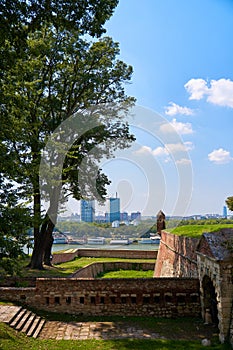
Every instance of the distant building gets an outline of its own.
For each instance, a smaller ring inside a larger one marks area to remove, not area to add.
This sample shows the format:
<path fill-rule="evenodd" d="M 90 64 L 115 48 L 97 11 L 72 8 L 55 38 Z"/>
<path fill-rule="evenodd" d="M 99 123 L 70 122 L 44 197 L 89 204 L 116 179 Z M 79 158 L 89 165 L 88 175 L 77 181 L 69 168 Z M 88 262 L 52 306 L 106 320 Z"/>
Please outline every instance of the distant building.
<path fill-rule="evenodd" d="M 223 218 L 227 218 L 227 207 L 225 206 L 223 206 Z"/>
<path fill-rule="evenodd" d="M 128 221 L 129 218 L 127 217 L 129 216 L 127 212 L 122 212 L 124 213 L 120 213 L 120 220 L 123 221 Z"/>
<path fill-rule="evenodd" d="M 81 203 L 81 221 L 88 222 L 93 222 L 94 220 L 95 207 L 95 203 L 94 200 L 83 200 L 82 198 Z"/>
<path fill-rule="evenodd" d="M 138 221 L 142 220 L 141 219 L 141 212 L 137 211 L 139 212 L 132 212 L 131 215 L 131 221 L 137 220 Z"/>
<path fill-rule="evenodd" d="M 114 198 L 112 197 L 107 200 L 109 200 L 108 207 L 108 213 L 106 213 L 106 218 L 108 222 L 119 221 L 120 221 L 120 198 Z"/>

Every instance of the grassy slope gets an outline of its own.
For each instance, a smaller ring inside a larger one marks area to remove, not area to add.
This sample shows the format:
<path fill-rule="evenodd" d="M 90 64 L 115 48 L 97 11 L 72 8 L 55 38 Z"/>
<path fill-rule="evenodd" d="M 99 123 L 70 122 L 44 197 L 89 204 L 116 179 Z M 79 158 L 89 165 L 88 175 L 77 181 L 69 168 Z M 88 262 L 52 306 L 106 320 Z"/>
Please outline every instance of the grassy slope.
<path fill-rule="evenodd" d="M 154 271 L 152 270 L 147 271 L 127 270 L 120 270 L 116 271 L 112 271 L 106 272 L 102 274 L 97 276 L 98 278 L 102 277 L 100 278 L 152 278 L 153 276 Z"/>
<path fill-rule="evenodd" d="M 133 262 L 151 262 L 155 263 L 155 260 L 151 259 L 131 259 L 109 258 L 99 258 L 79 257 L 81 258 L 76 258 L 75 260 L 60 264 L 53 267 L 52 268 L 48 267 L 41 271 L 28 269 L 29 268 L 24 268 L 27 264 L 28 262 L 23 261 L 23 267 L 22 274 L 23 276 L 40 277 L 67 277 L 76 271 L 92 263 L 97 262 L 110 262 L 119 261 L 128 262 L 126 261 Z"/>
<path fill-rule="evenodd" d="M 208 225 L 189 225 L 179 226 L 173 229 L 167 230 L 170 232 L 180 236 L 185 236 L 195 238 L 199 238 L 203 233 L 208 232 L 216 232 L 224 228 L 233 228 L 233 224 L 215 224 L 211 225 L 206 224 Z"/>

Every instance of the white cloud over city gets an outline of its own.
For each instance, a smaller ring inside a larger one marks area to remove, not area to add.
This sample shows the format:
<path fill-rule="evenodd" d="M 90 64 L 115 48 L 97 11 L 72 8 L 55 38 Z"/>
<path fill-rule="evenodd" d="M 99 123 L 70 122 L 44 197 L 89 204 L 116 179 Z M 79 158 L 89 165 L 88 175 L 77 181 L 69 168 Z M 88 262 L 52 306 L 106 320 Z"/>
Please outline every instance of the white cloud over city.
<path fill-rule="evenodd" d="M 208 154 L 208 159 L 215 164 L 226 164 L 233 160 L 233 158 L 231 156 L 229 151 L 222 149 L 224 148 L 220 148 L 216 150 L 214 150 Z"/>
<path fill-rule="evenodd" d="M 233 82 L 229 79 L 224 79 L 224 78 L 217 80 L 212 80 L 209 82 L 203 79 L 192 79 L 187 82 L 184 86 L 187 91 L 190 95 L 189 100 L 200 100 L 206 97 L 207 102 L 217 105 L 222 106 L 233 108 Z"/>
<path fill-rule="evenodd" d="M 187 107 L 183 107 L 173 102 L 171 102 L 168 104 L 170 105 L 165 107 L 165 114 L 171 116 L 178 115 L 176 114 L 183 115 L 193 115 L 194 113 L 195 112 L 191 109 Z"/>

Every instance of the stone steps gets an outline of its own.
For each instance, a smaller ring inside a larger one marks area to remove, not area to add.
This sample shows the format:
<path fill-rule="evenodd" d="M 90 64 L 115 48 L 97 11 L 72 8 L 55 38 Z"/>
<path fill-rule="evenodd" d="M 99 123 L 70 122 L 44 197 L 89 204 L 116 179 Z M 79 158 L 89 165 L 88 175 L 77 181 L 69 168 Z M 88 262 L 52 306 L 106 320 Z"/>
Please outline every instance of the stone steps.
<path fill-rule="evenodd" d="M 45 320 L 39 316 L 28 310 L 21 307 L 15 314 L 8 323 L 11 327 L 18 331 L 22 331 L 23 332 L 28 336 L 32 337 L 37 338 L 45 323 Z"/>

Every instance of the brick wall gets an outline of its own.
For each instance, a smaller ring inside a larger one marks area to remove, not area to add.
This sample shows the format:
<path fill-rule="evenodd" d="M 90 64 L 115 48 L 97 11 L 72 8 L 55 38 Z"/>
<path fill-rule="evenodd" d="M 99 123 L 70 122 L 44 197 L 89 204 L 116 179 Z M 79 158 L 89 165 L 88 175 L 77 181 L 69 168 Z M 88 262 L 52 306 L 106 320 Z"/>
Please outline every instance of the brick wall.
<path fill-rule="evenodd" d="M 132 250 L 127 250 L 121 249 L 123 250 L 99 249 L 86 249 L 82 248 L 84 249 L 78 249 L 74 252 L 68 253 L 57 253 L 53 255 L 52 263 L 57 264 L 72 260 L 76 257 L 103 257 L 124 258 L 131 259 L 129 258 L 136 259 L 156 259 L 157 257 L 158 251 L 154 250 L 150 251 Z"/>
<path fill-rule="evenodd" d="M 123 270 L 141 270 L 145 271 L 150 270 L 154 270 L 155 263 L 142 263 L 120 262 L 96 262 L 98 263 L 93 263 L 79 270 L 72 275 L 72 277 L 77 278 L 94 278 L 99 274 L 108 271 L 114 271 L 122 269 Z"/>
<path fill-rule="evenodd" d="M 154 275 L 156 277 L 198 277 L 197 267 L 197 263 L 196 248 L 200 240 L 196 238 L 191 238 L 178 236 L 167 232 L 166 231 L 162 231 L 160 246 L 157 258 Z"/>
<path fill-rule="evenodd" d="M 0 287 L 0 291 L 1 299 L 23 302 L 27 305 L 41 309 L 56 312 L 63 312 L 82 315 L 105 315 L 138 316 L 174 317 L 189 316 L 195 317 L 200 315 L 201 310 L 199 296 L 199 281 L 196 279 L 157 278 L 145 279 L 92 279 L 56 278 L 40 278 L 36 280 L 36 288 L 14 288 Z"/>

